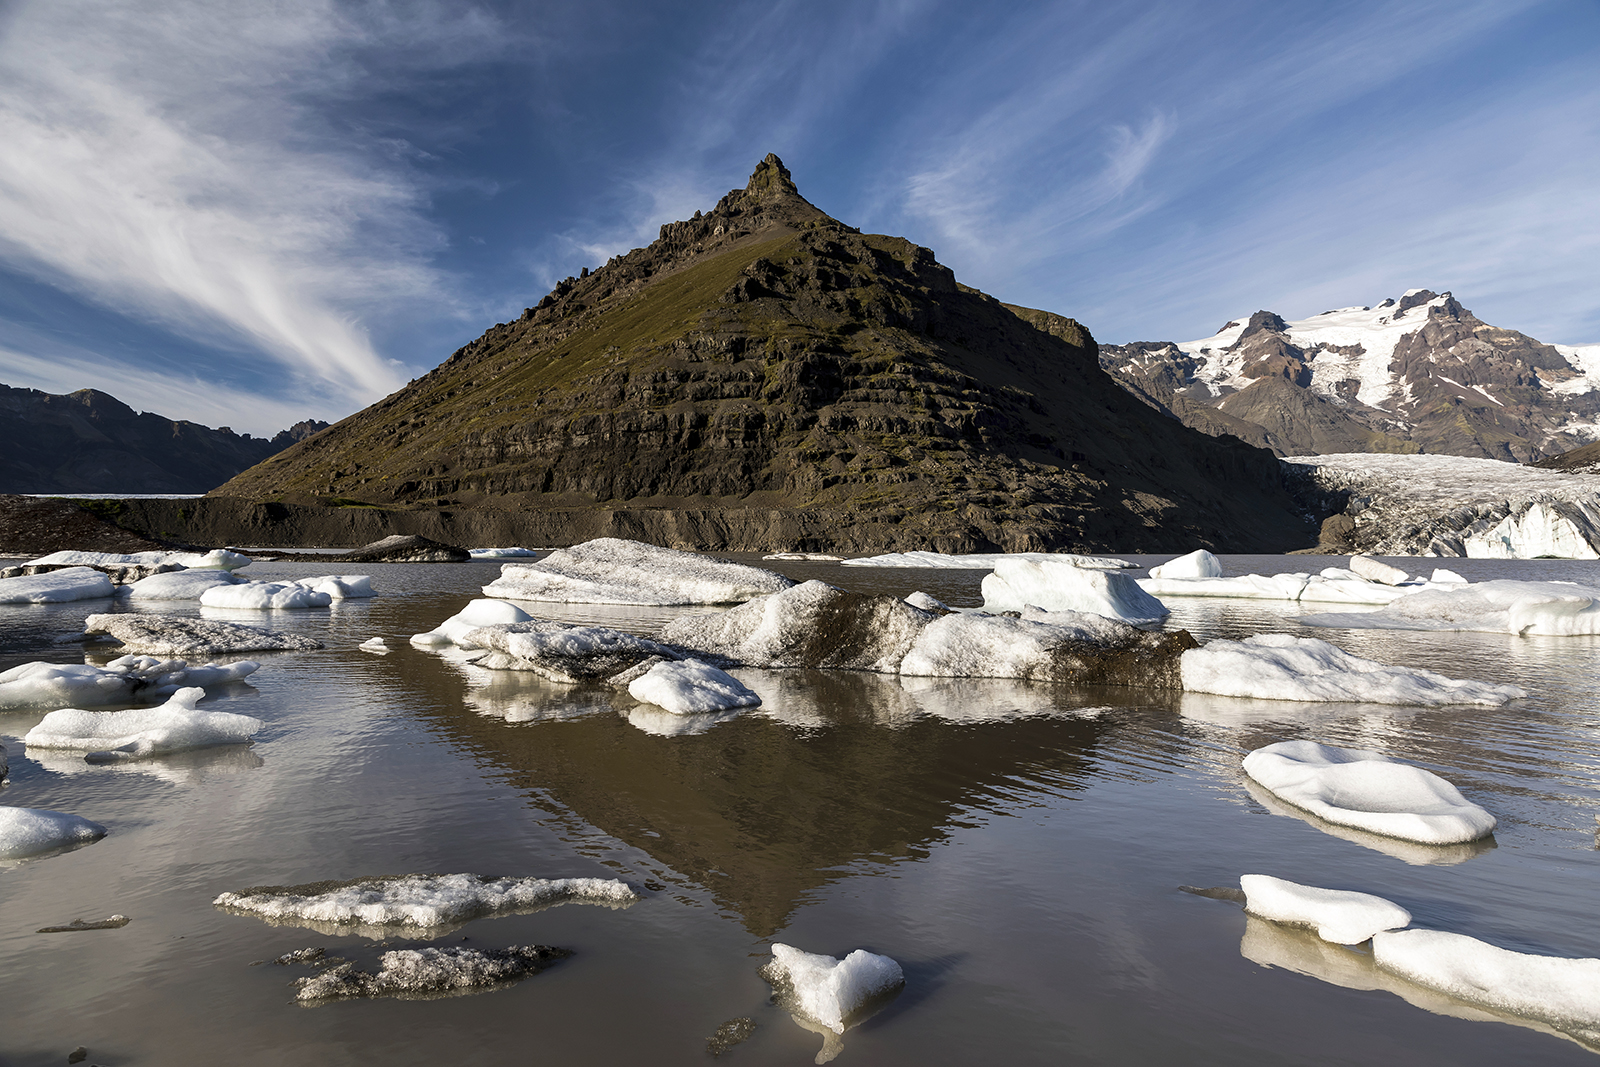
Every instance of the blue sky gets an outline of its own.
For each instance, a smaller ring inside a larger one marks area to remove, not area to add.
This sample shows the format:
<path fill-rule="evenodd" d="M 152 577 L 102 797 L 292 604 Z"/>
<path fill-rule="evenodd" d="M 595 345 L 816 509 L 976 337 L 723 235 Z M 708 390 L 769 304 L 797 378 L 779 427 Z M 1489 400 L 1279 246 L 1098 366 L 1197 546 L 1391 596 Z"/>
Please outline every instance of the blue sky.
<path fill-rule="evenodd" d="M 1079 317 L 1102 342 L 1196 338 L 1261 307 L 1293 319 L 1422 287 L 1450 291 L 1487 321 L 1557 343 L 1600 342 L 1600 5 L 1591 0 L 1373 3 L 1076 2 L 979 5 L 929 0 L 734 3 L 384 3 L 22 0 L 0 8 L 0 382 L 61 392 L 94 385 L 144 410 L 265 435 L 304 417 L 341 418 L 420 375 L 492 324 L 515 316 L 563 277 L 651 239 L 660 224 L 709 207 L 771 150 L 781 154 L 808 200 L 848 223 L 925 243 L 965 281 L 1003 299 Z"/>

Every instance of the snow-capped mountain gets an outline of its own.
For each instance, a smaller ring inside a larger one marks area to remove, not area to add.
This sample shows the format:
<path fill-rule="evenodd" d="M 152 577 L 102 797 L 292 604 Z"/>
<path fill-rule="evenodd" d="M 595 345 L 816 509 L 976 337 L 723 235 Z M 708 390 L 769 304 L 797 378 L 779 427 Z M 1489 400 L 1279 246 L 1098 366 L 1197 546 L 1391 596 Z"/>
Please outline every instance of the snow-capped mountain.
<path fill-rule="evenodd" d="M 1231 433 L 1286 455 L 1350 452 L 1426 452 L 1525 461 L 1563 452 L 1600 439 L 1600 345 L 1548 345 L 1521 333 L 1486 325 L 1450 295 L 1412 289 L 1397 300 L 1335 310 L 1294 322 L 1267 311 L 1229 321 L 1212 337 L 1186 342 L 1146 342 L 1100 346 L 1100 364 L 1135 394 L 1190 425 L 1212 434 Z"/>

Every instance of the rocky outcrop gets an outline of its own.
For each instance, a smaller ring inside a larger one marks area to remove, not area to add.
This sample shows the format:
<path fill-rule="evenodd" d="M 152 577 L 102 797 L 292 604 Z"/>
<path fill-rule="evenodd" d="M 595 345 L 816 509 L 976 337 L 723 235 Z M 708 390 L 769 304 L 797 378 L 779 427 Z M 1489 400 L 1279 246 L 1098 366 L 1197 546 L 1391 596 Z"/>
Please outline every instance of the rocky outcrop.
<path fill-rule="evenodd" d="M 1131 399 L 1097 368 L 1093 338 L 1071 319 L 1011 308 L 962 285 L 927 250 L 901 238 L 862 234 L 805 202 L 775 155 L 711 211 L 662 227 L 658 241 L 562 283 L 514 321 L 497 325 L 409 387 L 240 475 L 211 495 L 283 506 L 535 514 L 522 526 L 551 531 L 522 543 L 565 544 L 607 534 L 702 548 L 941 548 L 948 551 L 1192 547 L 1277 550 L 1309 539 L 1268 454 L 1187 430 Z"/>
<path fill-rule="evenodd" d="M 1593 438 L 1600 411 L 1600 383 L 1589 381 L 1581 351 L 1545 344 L 1526 335 L 1483 323 L 1449 294 L 1414 289 L 1399 300 L 1386 300 L 1376 306 L 1341 309 L 1291 323 L 1268 311 L 1228 322 L 1213 338 L 1181 343 L 1153 342 L 1100 346 L 1100 363 L 1137 397 L 1204 433 L 1230 433 L 1285 455 L 1367 452 L 1447 454 L 1524 461 L 1572 448 Z M 1232 418 L 1232 426 L 1218 420 L 1215 412 Z"/>
<path fill-rule="evenodd" d="M 89 388 L 62 396 L 0 385 L 0 451 L 6 458 L 0 469 L 0 493 L 203 493 L 328 424 L 306 421 L 267 440 L 147 413 L 138 413 L 111 395 Z"/>

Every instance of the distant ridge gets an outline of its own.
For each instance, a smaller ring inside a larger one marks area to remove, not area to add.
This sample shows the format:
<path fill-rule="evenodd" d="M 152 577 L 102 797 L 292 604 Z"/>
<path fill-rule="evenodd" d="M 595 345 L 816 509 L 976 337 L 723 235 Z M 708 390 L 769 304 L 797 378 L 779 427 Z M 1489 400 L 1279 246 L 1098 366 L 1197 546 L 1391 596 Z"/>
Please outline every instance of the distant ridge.
<path fill-rule="evenodd" d="M 304 421 L 268 440 L 147 413 L 139 413 L 109 394 L 88 388 L 64 395 L 0 385 L 0 493 L 105 493 L 110 494 L 205 493 L 252 465 L 328 426 L 320 421 Z"/>
<path fill-rule="evenodd" d="M 1010 307 L 959 283 L 929 250 L 897 237 L 861 234 L 805 201 L 780 159 L 770 154 L 709 212 L 661 227 L 659 240 L 563 282 L 513 322 L 500 323 L 408 387 L 219 486 L 212 497 L 300 506 L 353 505 L 390 509 L 489 509 L 545 516 L 545 529 L 617 530 L 664 543 L 710 548 L 1170 549 L 1278 550 L 1307 540 L 1303 520 L 1282 490 L 1277 463 L 1264 451 L 1186 429 L 1129 397 L 1097 366 L 1094 338 L 1071 318 Z"/>
<path fill-rule="evenodd" d="M 1100 346 L 1100 364 L 1130 391 L 1154 407 L 1208 434 L 1229 434 L 1286 455 L 1370 452 L 1447 454 L 1523 462 L 1567 451 L 1600 438 L 1600 373 L 1600 345 L 1549 345 L 1516 331 L 1485 324 L 1446 292 L 1414 289 L 1378 304 L 1333 310 L 1292 323 L 1267 310 L 1229 321 L 1212 337 L 1189 342 L 1144 342 Z"/>

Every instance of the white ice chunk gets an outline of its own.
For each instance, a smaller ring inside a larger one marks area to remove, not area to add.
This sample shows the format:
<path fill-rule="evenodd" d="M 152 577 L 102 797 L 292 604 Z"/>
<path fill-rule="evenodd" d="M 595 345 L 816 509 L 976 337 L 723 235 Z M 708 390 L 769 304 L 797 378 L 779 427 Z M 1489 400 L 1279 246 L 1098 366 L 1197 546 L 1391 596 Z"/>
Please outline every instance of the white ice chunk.
<path fill-rule="evenodd" d="M 154 708 L 99 713 L 69 708 L 51 712 L 23 738 L 28 747 L 87 751 L 91 762 L 113 762 L 217 745 L 245 743 L 264 726 L 260 719 L 232 713 L 196 710 L 195 704 L 206 694 L 199 686 L 179 689 L 165 704 Z"/>
<path fill-rule="evenodd" d="M 119 588 L 121 594 L 136 600 L 199 600 L 205 592 L 215 587 L 239 584 L 245 581 L 222 569 L 188 569 L 152 575 Z"/>
<path fill-rule="evenodd" d="M 929 594 L 922 591 L 917 591 L 906 597 L 904 601 L 912 606 L 926 611 L 947 612 L 954 611 L 948 605 Z"/>
<path fill-rule="evenodd" d="M 387 655 L 391 650 L 387 645 L 383 637 L 373 637 L 356 646 L 361 650 L 371 653 L 381 655 Z"/>
<path fill-rule="evenodd" d="M 1312 887 L 1264 875 L 1242 875 L 1239 882 L 1246 896 L 1245 910 L 1251 915 L 1281 923 L 1310 927 L 1324 940 L 1337 944 L 1348 945 L 1366 941 L 1378 932 L 1407 926 L 1412 919 L 1409 912 L 1386 899 L 1365 893 Z"/>
<path fill-rule="evenodd" d="M 657 663 L 644 674 L 629 683 L 627 692 L 637 700 L 656 705 L 679 715 L 710 713 L 741 707 L 755 707 L 761 705 L 761 698 L 753 691 L 725 672 L 698 660 L 688 660 Z"/>
<path fill-rule="evenodd" d="M 1367 613 L 1327 613 L 1303 617 L 1300 621 L 1312 626 L 1423 630 L 1501 632 L 1522 635 L 1555 636 L 1590 635 L 1600 633 L 1600 588 L 1565 582 L 1529 582 L 1509 580 L 1494 580 L 1465 585 L 1451 584 L 1410 592 L 1388 604 L 1384 610 Z"/>
<path fill-rule="evenodd" d="M 1274 700 L 1337 701 L 1406 705 L 1441 706 L 1460 704 L 1498 706 L 1527 695 L 1517 687 L 1450 678 L 1424 669 L 1392 666 L 1352 655 L 1324 641 L 1283 634 L 1262 634 L 1239 641 L 1216 640 L 1182 653 L 1181 665 L 1184 690 Z"/>
<path fill-rule="evenodd" d="M 739 603 L 756 596 L 778 592 L 795 584 L 778 574 L 755 567 L 721 561 L 691 553 L 615 538 L 600 538 L 570 548 L 553 551 L 535 564 L 503 564 L 501 577 L 483 588 L 487 596 L 536 601 L 660 605 Z"/>
<path fill-rule="evenodd" d="M 532 621 L 533 617 L 520 608 L 503 600 L 491 599 L 479 599 L 471 602 L 460 612 L 442 622 L 431 631 L 414 635 L 410 642 L 417 646 L 432 647 L 459 644 L 471 630 L 488 626 Z M 477 647 L 468 645 L 461 647 Z"/>
<path fill-rule="evenodd" d="M 1088 612 L 1130 622 L 1154 622 L 1170 614 L 1159 600 L 1143 590 L 1132 577 L 1116 571 L 1084 568 L 1052 561 L 1038 562 L 1021 559 L 1006 559 L 997 564 L 993 573 L 984 577 L 981 587 L 984 598 L 984 609 L 993 612 L 1020 610 L 1031 605 L 1053 611 Z"/>
<path fill-rule="evenodd" d="M 1600 959 L 1570 959 L 1509 951 L 1465 935 L 1440 931 L 1415 929 L 1380 933 L 1373 938 L 1373 955 L 1378 968 L 1471 1003 L 1548 1022 L 1559 1028 L 1593 1031 L 1600 1026 Z"/>
<path fill-rule="evenodd" d="M 48 852 L 71 845 L 95 841 L 106 834 L 106 828 L 78 816 L 49 810 L 2 806 L 0 810 L 0 859 L 16 859 Z"/>
<path fill-rule="evenodd" d="M 366 575 L 339 575 L 303 578 L 294 580 L 293 584 L 312 591 L 325 594 L 332 600 L 372 598 L 376 594 L 371 584 L 371 577 Z"/>
<path fill-rule="evenodd" d="M 1452 783 L 1420 767 L 1393 761 L 1377 753 L 1324 746 L 1306 739 L 1273 744 L 1249 753 L 1242 763 L 1247 774 L 1282 800 L 1332 823 L 1387 836 L 1433 845 L 1463 843 L 1487 836 L 1497 824 L 1493 814 L 1464 798 Z"/>
<path fill-rule="evenodd" d="M 84 637 L 108 635 L 119 641 L 129 652 L 159 655 L 188 655 L 269 650 L 309 650 L 324 647 L 320 641 L 298 635 L 227 622 L 132 612 L 90 615 L 85 620 Z"/>
<path fill-rule="evenodd" d="M 1065 553 L 1026 552 L 1020 553 L 947 554 L 929 551 L 911 551 L 844 560 L 841 565 L 849 566 L 905 568 L 993 570 L 1002 560 L 1021 560 L 1035 562 L 1059 562 L 1090 569 L 1131 569 L 1138 565 L 1125 560 Z"/>
<path fill-rule="evenodd" d="M 1460 584 L 1469 584 L 1469 580 L 1453 570 L 1441 568 L 1435 568 L 1429 580 L 1430 584 L 1437 585 Z"/>
<path fill-rule="evenodd" d="M 901 966 L 893 959 L 858 949 L 841 959 L 825 955 L 807 953 L 787 945 L 773 943 L 773 960 L 761 969 L 762 976 L 777 988 L 785 1006 L 838 1033 L 844 1033 L 849 1017 L 874 998 L 898 988 L 905 983 Z"/>
<path fill-rule="evenodd" d="M 1141 633 L 1126 623 L 1085 612 L 1047 612 L 1027 608 L 1021 618 L 962 613 L 943 616 L 927 624 L 904 657 L 898 670 L 901 675 L 931 677 L 983 677 L 1049 680 L 1067 680 L 1057 677 L 1056 650 L 1062 646 L 1081 643 L 1096 647 L 1116 647 L 1138 639 Z"/>
<path fill-rule="evenodd" d="M 1157 597 L 1182 596 L 1217 597 L 1295 601 L 1300 599 L 1310 578 L 1309 574 L 1296 574 L 1266 576 L 1253 574 L 1230 577 L 1204 578 L 1149 578 L 1136 580 L 1143 590 Z"/>
<path fill-rule="evenodd" d="M 0 672 L 0 708 L 84 706 L 126 702 L 171 694 L 184 686 L 207 686 L 240 680 L 260 668 L 255 662 L 243 661 L 224 665 L 208 664 L 191 668 L 183 659 L 165 660 L 149 656 L 128 655 L 114 660 L 102 667 L 89 664 L 28 663 Z"/>
<path fill-rule="evenodd" d="M 84 566 L 72 566 L 58 571 L 0 579 L 0 604 L 25 604 L 60 603 L 114 596 L 115 587 L 107 574 Z"/>
<path fill-rule="evenodd" d="M 440 927 L 498 913 L 522 911 L 571 901 L 623 908 L 639 899 L 633 889 L 621 880 L 578 878 L 552 880 L 527 877 L 487 877 L 466 873 L 358 879 L 348 883 L 264 888 L 222 893 L 214 901 L 215 906 L 251 913 L 274 923 L 297 925 L 305 923 L 390 927 Z"/>
<path fill-rule="evenodd" d="M 1150 577 L 1159 579 L 1166 578 L 1188 579 L 1193 578 L 1217 578 L 1223 576 L 1223 569 L 1217 557 L 1207 550 L 1200 549 L 1175 558 L 1164 564 L 1151 568 L 1149 572 Z"/>
<path fill-rule="evenodd" d="M 495 547 L 468 550 L 471 558 L 477 560 L 487 560 L 517 558 L 532 558 L 538 555 L 537 551 L 521 547 Z"/>
<path fill-rule="evenodd" d="M 328 593 L 314 590 L 296 583 L 248 582 L 243 584 L 214 586 L 201 594 L 198 602 L 205 607 L 260 610 L 277 609 L 303 609 L 328 607 L 333 599 Z"/>
<path fill-rule="evenodd" d="M 1361 577 L 1371 581 L 1391 586 L 1395 586 L 1407 581 L 1410 577 L 1405 571 L 1381 562 L 1364 555 L 1355 555 L 1350 558 L 1350 570 Z"/>

